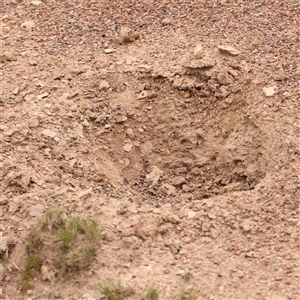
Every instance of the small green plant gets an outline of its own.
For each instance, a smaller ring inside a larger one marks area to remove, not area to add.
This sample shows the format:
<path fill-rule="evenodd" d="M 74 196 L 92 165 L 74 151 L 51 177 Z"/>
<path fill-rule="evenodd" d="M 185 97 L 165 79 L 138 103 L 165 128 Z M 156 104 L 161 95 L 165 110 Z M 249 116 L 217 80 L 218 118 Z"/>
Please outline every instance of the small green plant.
<path fill-rule="evenodd" d="M 34 252 L 38 250 L 39 250 L 42 245 L 43 240 L 42 239 L 41 231 L 40 231 L 39 228 L 32 230 L 27 236 L 25 240 L 26 242 L 26 247 L 28 252 Z"/>
<path fill-rule="evenodd" d="M 65 226 L 62 226 L 59 231 L 58 234 L 59 239 L 62 245 L 62 248 L 69 248 L 72 241 L 73 241 L 77 234 L 83 232 L 84 229 L 81 221 L 79 217 L 77 216 L 72 216 Z"/>
<path fill-rule="evenodd" d="M 36 270 L 36 271 L 40 269 L 43 263 L 43 260 L 41 256 L 37 255 L 31 255 L 26 258 L 26 263 L 25 270 L 28 271 L 32 270 Z"/>
<path fill-rule="evenodd" d="M 161 291 L 157 290 L 156 288 L 150 287 L 147 292 L 145 299 L 148 300 L 157 300 L 159 299 L 159 295 Z"/>
<path fill-rule="evenodd" d="M 54 207 L 47 210 L 45 214 L 45 219 L 43 223 L 42 222 L 42 227 L 43 229 L 48 228 L 50 232 L 64 225 L 64 221 L 62 216 L 62 212 L 58 207 Z"/>
<path fill-rule="evenodd" d="M 92 241 L 96 241 L 101 238 L 101 235 L 102 231 L 98 223 L 95 219 L 88 219 L 87 221 L 86 219 L 84 226 L 85 232 L 87 236 L 88 239 Z"/>
<path fill-rule="evenodd" d="M 99 284 L 99 290 L 101 294 L 105 296 L 108 300 L 121 300 L 125 299 L 125 292 L 123 287 L 120 282 L 116 283 L 115 283 L 104 282 Z"/>
<path fill-rule="evenodd" d="M 34 288 L 32 281 L 34 277 L 36 272 L 39 271 L 43 264 L 43 258 L 38 255 L 31 255 L 26 258 L 26 261 L 25 268 L 22 273 L 22 277 L 20 285 L 20 292 L 25 293 L 29 290 Z"/>
<path fill-rule="evenodd" d="M 88 262 L 93 258 L 96 254 L 97 249 L 93 246 L 89 246 L 84 250 L 83 255 L 83 259 Z"/>
<path fill-rule="evenodd" d="M 198 291 L 193 288 L 194 289 L 191 289 L 187 291 L 182 291 L 177 299 L 180 300 L 198 300 L 200 295 L 199 291 Z"/>

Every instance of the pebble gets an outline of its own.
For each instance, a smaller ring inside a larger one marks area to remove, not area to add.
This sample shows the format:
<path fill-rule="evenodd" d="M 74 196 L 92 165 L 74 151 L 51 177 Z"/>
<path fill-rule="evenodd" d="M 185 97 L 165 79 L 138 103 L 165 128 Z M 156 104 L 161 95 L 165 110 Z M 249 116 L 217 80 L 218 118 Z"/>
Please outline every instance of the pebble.
<path fill-rule="evenodd" d="M 236 56 L 240 54 L 240 51 L 235 48 L 234 48 L 230 46 L 227 46 L 221 45 L 217 47 L 220 52 L 221 53 L 225 54 L 229 54 L 233 56 Z"/>

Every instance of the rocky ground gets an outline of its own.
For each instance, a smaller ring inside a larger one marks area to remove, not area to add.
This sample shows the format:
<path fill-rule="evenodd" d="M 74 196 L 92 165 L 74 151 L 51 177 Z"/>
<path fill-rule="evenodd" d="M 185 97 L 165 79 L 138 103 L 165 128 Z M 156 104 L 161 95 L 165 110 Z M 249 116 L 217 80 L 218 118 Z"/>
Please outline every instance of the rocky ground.
<path fill-rule="evenodd" d="M 161 289 L 160 299 L 175 299 L 179 291 L 193 289 L 199 292 L 199 299 L 300 299 L 300 210 L 299 206 L 300 192 L 300 80 L 299 1 L 225 1 L 145 1 L 45 0 L 41 1 L 3 0 L 1 4 L 1 97 L 0 102 L 1 132 L 0 260 L 0 299 L 84 299 L 102 297 L 94 286 L 103 281 L 120 281 L 127 288 L 136 292 L 127 299 L 138 299 L 147 286 Z M 91 264 L 67 276 L 61 276 L 55 268 L 51 255 L 43 261 L 41 272 L 36 272 L 31 289 L 20 291 L 20 285 L 27 258 L 26 238 L 52 206 L 83 217 L 97 217 L 103 229 L 101 243 Z M 45 276 L 45 270 L 52 270 L 52 276 Z"/>

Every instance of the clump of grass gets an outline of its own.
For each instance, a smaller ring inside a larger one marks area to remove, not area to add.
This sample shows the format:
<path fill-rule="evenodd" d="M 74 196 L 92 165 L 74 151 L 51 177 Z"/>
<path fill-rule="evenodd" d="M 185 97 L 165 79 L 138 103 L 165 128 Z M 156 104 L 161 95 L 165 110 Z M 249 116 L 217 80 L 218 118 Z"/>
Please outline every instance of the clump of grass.
<path fill-rule="evenodd" d="M 34 254 L 35 255 L 30 255 L 26 258 L 26 262 L 25 267 L 22 273 L 22 277 L 20 285 L 20 292 L 25 293 L 29 290 L 34 288 L 34 286 L 32 283 L 34 277 L 37 272 L 38 271 L 39 271 L 43 264 L 43 259 L 40 255 Z"/>
<path fill-rule="evenodd" d="M 40 269 L 43 263 L 43 261 L 42 257 L 36 254 L 35 255 L 31 255 L 27 257 L 26 262 L 25 271 L 35 270 L 36 271 Z"/>
<path fill-rule="evenodd" d="M 151 287 L 149 288 L 148 288 L 145 299 L 148 300 L 157 300 L 159 299 L 159 295 L 161 291 L 158 290 L 158 289 Z"/>
<path fill-rule="evenodd" d="M 180 300 L 198 300 L 200 295 L 199 291 L 197 291 L 197 290 L 193 288 L 187 291 L 182 291 L 177 299 Z"/>
<path fill-rule="evenodd" d="M 45 214 L 45 218 L 43 224 L 42 222 L 42 227 L 43 229 L 48 228 L 51 233 L 53 229 L 54 230 L 57 229 L 64 225 L 64 220 L 62 215 L 62 211 L 58 207 L 55 207 L 48 209 Z"/>
<path fill-rule="evenodd" d="M 25 240 L 26 242 L 26 247 L 28 252 L 35 252 L 39 250 L 41 248 L 43 241 L 41 233 L 41 231 L 39 228 L 35 228 L 37 229 L 32 230 L 27 236 Z"/>
<path fill-rule="evenodd" d="M 59 229 L 58 236 L 63 248 L 69 248 L 72 241 L 73 241 L 77 234 L 82 233 L 84 230 L 83 225 L 79 217 L 78 216 L 74 216 L 70 218 L 65 226 L 63 226 Z"/>
<path fill-rule="evenodd" d="M 125 299 L 125 290 L 123 286 L 122 286 L 120 282 L 116 283 L 105 282 L 101 283 L 100 283 L 98 288 L 99 288 L 100 293 L 105 296 L 108 300 L 121 300 Z"/>
<path fill-rule="evenodd" d="M 96 241 L 100 239 L 102 231 L 100 227 L 98 222 L 94 219 L 89 219 L 85 221 L 83 226 L 88 239 L 91 241 Z"/>

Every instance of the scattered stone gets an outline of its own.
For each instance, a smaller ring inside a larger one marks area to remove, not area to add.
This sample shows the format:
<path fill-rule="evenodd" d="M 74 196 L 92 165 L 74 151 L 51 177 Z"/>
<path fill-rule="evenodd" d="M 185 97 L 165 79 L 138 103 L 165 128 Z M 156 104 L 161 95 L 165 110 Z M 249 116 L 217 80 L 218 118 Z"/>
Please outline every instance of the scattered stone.
<path fill-rule="evenodd" d="M 230 46 L 225 46 L 221 45 L 217 47 L 220 52 L 220 53 L 225 54 L 229 55 L 228 54 L 235 56 L 239 55 L 240 53 L 240 51 L 235 48 L 234 48 Z"/>
<path fill-rule="evenodd" d="M 13 53 L 5 52 L 1 54 L 0 55 L 0 61 L 1 63 L 8 62 L 15 60 L 14 56 L 11 54 Z"/>
<path fill-rule="evenodd" d="M 144 99 L 148 97 L 148 91 L 143 90 L 138 96 L 138 100 Z"/>
<path fill-rule="evenodd" d="M 277 87 L 276 86 L 272 86 L 270 87 L 265 87 L 262 89 L 264 94 L 265 94 L 265 96 L 269 97 L 273 96 L 276 92 Z"/>
<path fill-rule="evenodd" d="M 134 133 L 132 128 L 128 128 L 128 130 L 127 128 L 125 132 L 128 137 L 132 139 L 133 137 L 134 139 Z"/>
<path fill-rule="evenodd" d="M 27 94 L 24 98 L 24 100 L 29 102 L 30 101 L 34 99 L 35 97 L 35 95 L 33 94 Z"/>
<path fill-rule="evenodd" d="M 29 3 L 37 6 L 41 4 L 43 2 L 38 0 L 34 0 Z"/>
<path fill-rule="evenodd" d="M 127 143 L 123 146 L 123 150 L 127 152 L 130 152 L 132 150 L 133 146 L 132 144 L 128 143 Z"/>
<path fill-rule="evenodd" d="M 161 22 L 163 26 L 166 26 L 171 24 L 171 19 L 167 17 L 165 18 L 161 21 Z"/>
<path fill-rule="evenodd" d="M 194 49 L 194 57 L 197 59 L 201 59 L 203 58 L 205 54 L 203 50 L 203 48 L 201 44 L 197 44 Z"/>
<path fill-rule="evenodd" d="M 158 168 L 159 167 L 153 166 L 152 165 L 152 170 L 148 175 L 147 173 L 146 177 L 151 183 L 153 185 L 157 184 L 157 183 L 160 178 L 161 175 L 162 177 L 163 171 Z"/>
<path fill-rule="evenodd" d="M 93 189 L 91 188 L 88 189 L 79 193 L 78 196 L 79 199 L 88 198 L 89 198 L 93 195 L 92 194 Z"/>
<path fill-rule="evenodd" d="M 122 123 L 126 121 L 127 121 L 128 118 L 124 115 L 118 115 L 115 119 L 115 123 Z"/>
<path fill-rule="evenodd" d="M 28 30 L 33 29 L 35 27 L 35 23 L 32 21 L 26 21 L 22 23 L 21 26 L 22 28 L 26 28 Z"/>
<path fill-rule="evenodd" d="M 130 28 L 126 27 L 121 27 L 119 34 L 120 34 L 120 42 L 121 44 L 130 43 L 136 41 L 140 37 L 139 33 L 138 33 L 134 30 Z"/>
<path fill-rule="evenodd" d="M 42 278 L 43 281 L 47 281 L 54 282 L 55 280 L 55 271 L 54 267 L 45 265 L 44 264 L 41 268 Z"/>
<path fill-rule="evenodd" d="M 105 49 L 104 50 L 105 55 L 106 54 L 110 54 L 115 52 L 115 49 L 109 48 Z"/>
<path fill-rule="evenodd" d="M 27 254 L 26 251 L 26 246 L 22 244 L 17 244 L 13 250 L 13 251 L 10 256 L 10 259 L 16 267 L 22 270 L 24 268 L 26 261 Z"/>
<path fill-rule="evenodd" d="M 165 184 L 161 186 L 161 189 L 163 193 L 169 196 L 175 194 L 176 190 L 177 189 L 173 186 L 169 184 Z"/>
<path fill-rule="evenodd" d="M 29 65 L 32 66 L 37 66 L 38 62 L 37 64 L 37 61 L 33 60 L 29 60 Z"/>
<path fill-rule="evenodd" d="M 174 185 L 177 188 L 182 188 L 183 184 L 187 182 L 186 181 L 184 177 L 182 176 L 177 176 L 173 178 L 172 178 L 171 182 L 173 186 Z"/>
<path fill-rule="evenodd" d="M 189 218 L 187 219 L 192 219 L 196 216 L 197 212 L 193 211 L 188 211 L 187 217 Z"/>
<path fill-rule="evenodd" d="M 47 136 L 51 138 L 53 138 L 57 135 L 56 132 L 52 131 L 48 129 L 44 129 L 41 134 Z"/>
<path fill-rule="evenodd" d="M 41 100 L 49 96 L 49 93 L 47 92 L 44 93 L 37 96 L 38 101 L 39 100 Z"/>
<path fill-rule="evenodd" d="M 105 90 L 109 89 L 110 85 L 109 84 L 106 80 L 101 80 L 99 84 L 99 90 L 102 91 L 100 90 Z"/>
<path fill-rule="evenodd" d="M 39 216 L 43 214 L 42 213 L 44 212 L 44 206 L 40 204 L 39 204 L 32 206 L 29 210 L 29 215 L 33 217 Z"/>

